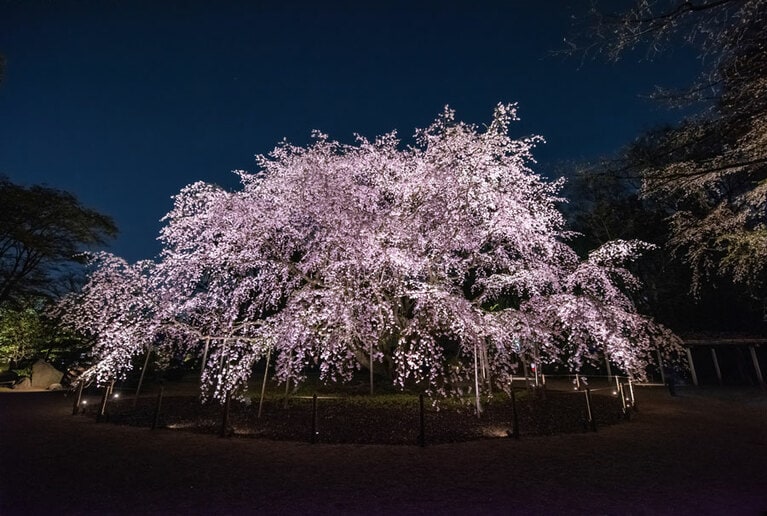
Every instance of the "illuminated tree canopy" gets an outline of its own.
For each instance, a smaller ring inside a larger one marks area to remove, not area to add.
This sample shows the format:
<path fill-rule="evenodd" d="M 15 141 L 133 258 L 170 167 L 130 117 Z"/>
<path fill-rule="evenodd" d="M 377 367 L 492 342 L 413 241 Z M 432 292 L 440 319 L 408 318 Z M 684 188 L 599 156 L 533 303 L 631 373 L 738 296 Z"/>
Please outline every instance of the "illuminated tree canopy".
<path fill-rule="evenodd" d="M 178 194 L 160 235 L 164 248 L 157 263 L 129 265 L 113 257 L 103 257 L 81 295 L 66 300 L 69 324 L 98 336 L 95 367 L 85 375 L 119 376 L 150 341 L 161 348 L 203 356 L 203 394 L 219 399 L 244 387 L 257 361 L 268 354 L 274 357 L 279 379 L 301 381 L 308 367 L 316 367 L 324 380 L 346 381 L 361 367 L 386 371 L 400 386 L 417 385 L 432 395 L 475 393 L 490 387 L 506 389 L 520 356 L 564 364 L 572 370 L 606 356 L 630 375 L 640 378 L 657 347 L 669 356 L 679 351 L 676 337 L 637 312 L 628 294 L 638 283 L 624 266 L 648 246 L 638 241 L 611 241 L 581 261 L 567 244 L 569 236 L 558 208 L 560 182 L 547 182 L 530 169 L 531 151 L 540 138 L 511 139 L 507 132 L 516 115 L 515 105 L 499 105 L 485 130 L 457 121 L 449 108 L 428 128 L 417 131 L 413 146 L 403 146 L 394 133 L 348 146 L 315 132 L 312 145 L 299 147 L 284 143 L 258 159 L 259 173 L 238 172 L 243 187 L 234 193 L 206 183 L 193 183 Z"/>

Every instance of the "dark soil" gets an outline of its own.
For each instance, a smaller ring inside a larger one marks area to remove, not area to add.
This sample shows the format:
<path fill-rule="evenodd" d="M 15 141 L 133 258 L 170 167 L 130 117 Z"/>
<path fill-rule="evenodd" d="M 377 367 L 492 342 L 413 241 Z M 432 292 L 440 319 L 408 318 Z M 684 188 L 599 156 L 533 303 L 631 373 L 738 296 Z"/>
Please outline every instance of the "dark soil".
<path fill-rule="evenodd" d="M 571 403 L 573 420 L 568 420 L 560 409 L 552 410 L 565 433 L 533 437 L 533 420 L 521 418 L 522 439 L 478 439 L 437 445 L 436 439 L 445 429 L 440 418 L 449 411 L 426 413 L 427 446 L 324 444 L 332 427 L 321 413 L 344 421 L 348 427 L 358 424 L 348 398 L 341 413 L 330 411 L 330 400 L 319 399 L 319 444 L 307 444 L 307 414 L 311 400 L 295 399 L 286 413 L 277 402 L 264 413 L 259 428 L 277 424 L 273 413 L 295 414 L 289 421 L 298 441 L 241 438 L 227 439 L 205 433 L 167 430 L 155 431 L 136 426 L 98 423 L 92 417 L 72 416 L 73 397 L 61 392 L 28 392 L 0 391 L 0 462 L 7 467 L 0 481 L 0 513 L 4 516 L 48 514 L 85 515 L 249 515 L 254 514 L 401 515 L 616 514 L 678 515 L 725 514 L 730 516 L 767 514 L 767 398 L 762 390 L 704 389 L 681 388 L 674 398 L 661 387 L 636 387 L 639 410 L 625 423 L 599 427 L 599 432 L 582 432 L 577 424 L 580 395 L 562 392 L 563 402 Z M 385 416 L 369 415 L 374 423 L 364 427 L 404 428 L 410 441 L 417 432 L 406 423 L 392 424 Z M 180 406 L 198 407 L 193 387 L 182 391 L 171 384 L 165 393 L 191 395 Z M 215 405 L 208 408 L 210 432 L 220 430 L 221 410 Z M 595 406 L 606 403 L 600 418 L 617 407 L 617 398 L 594 396 Z M 466 408 L 466 425 L 491 426 L 492 407 L 479 423 Z M 170 425 L 174 400 L 164 400 L 162 419 Z M 150 418 L 154 402 L 150 391 L 140 405 Z M 98 405 L 97 392 L 87 392 L 88 407 Z M 559 404 L 559 396 L 550 392 L 545 405 Z M 118 419 L 117 403 L 109 406 L 113 421 Z M 235 430 L 239 429 L 238 409 L 231 414 Z M 412 408 L 407 422 L 417 421 Z M 546 415 L 537 418 L 545 427 Z"/>
<path fill-rule="evenodd" d="M 420 412 L 418 396 L 405 396 L 373 398 L 362 396 L 339 397 L 321 396 L 316 400 L 316 418 L 313 423 L 313 398 L 308 397 L 292 397 L 286 405 L 283 399 L 265 399 L 261 418 L 258 417 L 258 399 L 251 403 L 231 402 L 228 422 L 224 421 L 224 407 L 216 402 L 202 404 L 197 396 L 167 396 L 162 399 L 160 410 L 156 420 L 157 399 L 141 398 L 134 409 L 134 400 L 128 399 L 108 403 L 105 419 L 113 423 L 149 427 L 156 423 L 160 427 L 206 433 L 282 440 L 322 442 L 326 443 L 415 444 L 420 442 Z M 482 416 L 477 418 L 474 406 L 456 401 L 443 401 L 435 405 L 428 399 L 424 399 L 424 438 L 427 443 L 445 443 L 514 436 L 514 411 L 510 399 L 504 396 L 484 402 Z M 589 431 L 592 427 L 587 421 L 585 393 L 564 391 L 532 392 L 521 391 L 516 402 L 519 435 L 524 436 L 557 434 Z M 595 393 L 592 397 L 592 412 L 597 427 L 614 424 L 626 419 L 619 398 Z M 92 405 L 88 413 L 95 418 L 97 410 Z"/>

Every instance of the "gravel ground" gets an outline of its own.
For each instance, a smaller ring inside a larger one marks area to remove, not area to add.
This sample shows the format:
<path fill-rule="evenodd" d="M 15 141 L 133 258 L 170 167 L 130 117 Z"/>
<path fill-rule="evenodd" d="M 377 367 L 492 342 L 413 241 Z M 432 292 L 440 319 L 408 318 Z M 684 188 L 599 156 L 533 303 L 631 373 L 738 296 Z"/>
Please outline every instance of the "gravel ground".
<path fill-rule="evenodd" d="M 519 440 L 504 438 L 433 444 L 424 447 L 396 445 L 307 443 L 264 439 L 223 439 L 214 435 L 99 423 L 88 417 L 71 415 L 71 400 L 60 393 L 0 392 L 0 515 L 48 514 L 653 514 L 765 514 L 767 510 L 767 397 L 759 391 L 707 390 L 682 389 L 673 399 L 663 388 L 637 388 L 639 411 L 629 422 L 602 427 L 598 431 L 540 436 L 525 435 Z"/>

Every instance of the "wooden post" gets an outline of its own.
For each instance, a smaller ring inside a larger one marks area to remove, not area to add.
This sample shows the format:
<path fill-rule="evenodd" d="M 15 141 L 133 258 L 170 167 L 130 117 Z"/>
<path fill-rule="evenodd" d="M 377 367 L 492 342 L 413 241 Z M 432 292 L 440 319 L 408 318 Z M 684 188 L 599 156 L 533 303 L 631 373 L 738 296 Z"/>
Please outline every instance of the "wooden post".
<path fill-rule="evenodd" d="M 267 351 L 266 363 L 264 373 L 264 375 L 260 397 L 258 412 L 258 418 L 261 418 L 266 385 L 268 376 L 271 348 Z"/>
<path fill-rule="evenodd" d="M 134 399 L 133 404 L 133 408 L 136 408 L 145 375 L 148 365 L 152 350 L 152 347 L 150 346 L 147 351 L 141 374 L 139 380 Z"/>
<path fill-rule="evenodd" d="M 765 384 L 761 369 L 759 364 L 757 355 L 755 350 L 755 346 L 751 345 L 749 349 L 757 379 L 760 385 L 764 390 Z"/>
<path fill-rule="evenodd" d="M 84 383 L 83 381 L 80 381 L 79 384 L 75 401 L 74 402 L 72 410 L 72 415 L 77 415 L 79 411 L 81 402 Z"/>
<path fill-rule="evenodd" d="M 694 386 L 699 386 L 698 380 L 695 368 L 694 366 L 693 359 L 690 347 L 686 347 L 686 351 L 689 365 Z"/>
<path fill-rule="evenodd" d="M 636 412 L 638 412 L 637 404 L 635 399 L 633 385 L 631 378 L 628 382 L 630 393 L 632 409 Z"/>
<path fill-rule="evenodd" d="M 230 425 L 230 418 L 231 396 L 231 391 L 227 390 L 224 403 L 222 414 L 222 423 L 220 431 L 220 437 L 228 437 L 230 433 L 229 429 Z"/>
<path fill-rule="evenodd" d="M 152 430 L 156 429 L 159 425 L 159 421 L 162 403 L 162 400 L 164 392 L 164 384 L 161 380 L 160 387 L 157 398 L 154 412 L 153 421 L 151 428 Z"/>
<path fill-rule="evenodd" d="M 659 371 L 660 369 L 661 380 L 664 385 L 666 384 L 666 380 L 665 376 L 664 365 L 662 359 L 661 353 L 659 349 L 656 349 L 656 354 L 657 352 Z"/>
<path fill-rule="evenodd" d="M 312 398 L 312 407 L 311 426 L 311 430 L 310 443 L 313 444 L 316 442 L 317 434 L 317 395 L 315 391 Z"/>
<path fill-rule="evenodd" d="M 512 384 L 510 393 L 512 408 L 512 437 L 518 440 L 520 438 L 519 423 L 515 396 L 515 392 Z"/>
<path fill-rule="evenodd" d="M 424 395 L 422 392 L 419 396 L 419 426 L 418 445 L 421 447 L 425 447 L 425 424 L 424 401 Z"/>
<path fill-rule="evenodd" d="M 716 352 L 715 347 L 711 347 L 711 350 L 712 358 L 715 370 L 718 380 L 720 387 L 723 383 L 722 375 Z"/>

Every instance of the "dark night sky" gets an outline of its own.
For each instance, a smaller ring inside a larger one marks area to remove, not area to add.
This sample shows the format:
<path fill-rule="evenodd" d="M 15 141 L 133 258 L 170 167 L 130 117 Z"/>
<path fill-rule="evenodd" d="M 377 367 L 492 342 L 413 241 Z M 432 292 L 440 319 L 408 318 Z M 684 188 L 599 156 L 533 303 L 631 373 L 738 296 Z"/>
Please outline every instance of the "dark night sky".
<path fill-rule="evenodd" d="M 0 51 L 7 59 L 6 79 L 0 86 L 0 173 L 23 185 L 42 183 L 73 192 L 87 205 L 114 216 L 122 232 L 110 250 L 130 260 L 153 257 L 159 249 L 156 239 L 161 217 L 171 208 L 171 196 L 188 183 L 201 179 L 236 188 L 235 168 L 255 171 L 253 155 L 270 151 L 283 137 L 298 145 L 307 143 L 312 129 L 319 129 L 336 139 L 350 143 L 355 132 L 371 137 L 395 129 L 405 138 L 430 123 L 447 103 L 456 110 L 458 119 L 481 124 L 488 121 L 496 102 L 519 102 L 522 121 L 512 128 L 513 135 L 541 134 L 548 142 L 537 150 L 538 170 L 547 174 L 563 162 L 595 158 L 614 151 L 646 129 L 679 116 L 640 98 L 656 85 L 686 84 L 698 64 L 683 52 L 672 52 L 653 62 L 642 62 L 634 55 L 617 64 L 550 57 L 570 32 L 573 15 L 582 15 L 590 2 L 389 2 L 320 2 L 86 1 L 0 0 Z"/>

